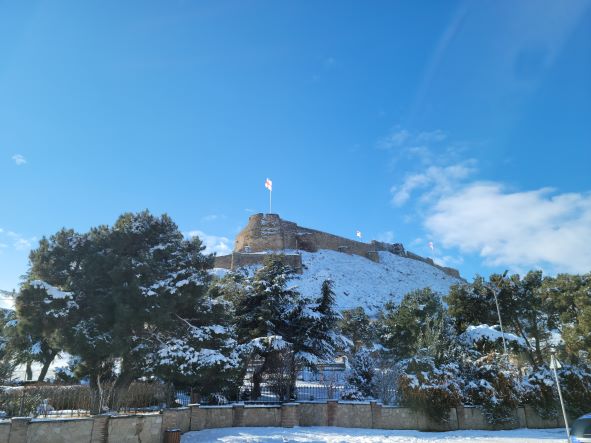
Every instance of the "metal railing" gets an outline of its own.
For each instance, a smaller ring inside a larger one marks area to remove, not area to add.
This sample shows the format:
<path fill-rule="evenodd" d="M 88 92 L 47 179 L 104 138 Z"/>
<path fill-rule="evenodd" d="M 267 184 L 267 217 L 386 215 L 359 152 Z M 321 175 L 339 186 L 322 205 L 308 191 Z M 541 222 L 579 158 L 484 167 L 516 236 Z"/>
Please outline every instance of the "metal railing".
<path fill-rule="evenodd" d="M 69 417 L 88 416 L 93 408 L 93 402 L 90 387 L 85 385 L 35 384 L 19 386 L 0 386 L 0 418 L 5 418 L 19 416 L 46 417 Z M 99 402 L 101 412 L 136 413 L 155 411 L 168 407 L 185 406 L 190 403 L 190 394 L 184 391 L 177 391 L 171 384 L 134 382 L 125 393 L 123 393 L 114 405 L 112 399 L 113 384 L 103 386 Z"/>

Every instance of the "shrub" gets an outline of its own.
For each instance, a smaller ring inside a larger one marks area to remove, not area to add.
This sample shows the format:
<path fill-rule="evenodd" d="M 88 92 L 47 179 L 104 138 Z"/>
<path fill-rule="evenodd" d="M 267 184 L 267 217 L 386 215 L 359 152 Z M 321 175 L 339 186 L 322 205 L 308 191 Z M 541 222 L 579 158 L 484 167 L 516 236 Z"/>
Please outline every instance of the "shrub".
<path fill-rule="evenodd" d="M 532 407 L 539 416 L 544 419 L 556 419 L 558 411 L 557 409 L 558 397 L 555 387 L 555 382 L 551 370 L 546 367 L 542 367 L 537 370 L 532 372 L 526 376 L 523 385 L 524 391 L 522 401 Z"/>
<path fill-rule="evenodd" d="M 513 422 L 517 419 L 515 411 L 519 405 L 520 395 L 519 374 L 509 367 L 503 368 L 499 365 L 494 355 L 488 355 L 477 360 L 465 367 L 465 376 L 468 381 L 464 387 L 464 401 L 481 407 L 487 421 L 491 424 Z"/>
<path fill-rule="evenodd" d="M 409 407 L 414 410 L 424 412 L 435 421 L 441 423 L 447 422 L 450 410 L 461 403 L 461 389 L 457 382 L 459 378 L 459 368 L 453 364 L 446 364 L 436 367 L 433 359 L 429 357 L 413 357 L 399 363 L 400 374 L 398 380 L 398 396 L 402 405 Z"/>
<path fill-rule="evenodd" d="M 591 368 L 587 365 L 566 365 L 557 371 L 566 410 L 570 418 L 575 418 L 591 411 Z M 536 371 L 529 374 L 524 384 L 525 391 L 524 402 L 528 404 L 543 418 L 553 418 L 557 416 L 560 406 L 553 373 L 548 367 L 541 367 Z"/>

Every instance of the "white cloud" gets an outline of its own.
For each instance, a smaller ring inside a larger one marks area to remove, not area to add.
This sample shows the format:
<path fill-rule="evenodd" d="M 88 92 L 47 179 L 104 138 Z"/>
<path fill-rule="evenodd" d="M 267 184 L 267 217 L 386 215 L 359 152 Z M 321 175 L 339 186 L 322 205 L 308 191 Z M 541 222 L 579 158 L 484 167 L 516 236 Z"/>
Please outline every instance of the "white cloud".
<path fill-rule="evenodd" d="M 488 265 L 527 269 L 534 267 L 550 267 L 551 271 L 583 273 L 591 271 L 591 194 L 575 193 L 558 194 L 547 188 L 523 192 L 508 192 L 500 183 L 482 183 L 474 182 L 451 194 L 441 196 L 431 209 L 424 222 L 425 226 L 437 241 L 447 247 L 456 247 L 467 253 L 478 253 Z"/>
<path fill-rule="evenodd" d="M 15 164 L 19 166 L 27 163 L 27 161 L 25 157 L 23 155 L 19 154 L 16 154 L 11 157 Z"/>
<path fill-rule="evenodd" d="M 431 166 L 427 168 L 423 172 L 410 175 L 405 178 L 402 184 L 391 188 L 392 198 L 392 203 L 397 206 L 401 206 L 409 200 L 413 192 L 420 190 L 429 190 L 421 195 L 420 200 L 424 202 L 431 200 L 435 197 L 446 194 L 452 191 L 458 183 L 472 174 L 475 171 L 473 159 L 462 163 L 443 167 L 437 166 Z"/>
<path fill-rule="evenodd" d="M 218 255 L 226 255 L 232 252 L 231 241 L 226 237 L 221 236 L 209 235 L 199 230 L 194 230 L 187 233 L 187 237 L 193 237 L 198 236 L 204 245 L 206 253 L 215 253 Z"/>

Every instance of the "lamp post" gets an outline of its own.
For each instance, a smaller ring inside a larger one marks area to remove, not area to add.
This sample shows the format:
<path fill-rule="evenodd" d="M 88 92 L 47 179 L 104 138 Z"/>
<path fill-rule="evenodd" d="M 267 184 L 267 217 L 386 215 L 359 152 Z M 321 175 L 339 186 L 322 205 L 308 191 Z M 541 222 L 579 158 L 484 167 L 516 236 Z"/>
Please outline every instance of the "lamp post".
<path fill-rule="evenodd" d="M 553 348 L 551 348 L 551 360 L 550 367 L 553 371 L 558 392 L 562 410 L 564 419 L 567 436 L 567 442 L 570 442 L 570 431 L 568 423 L 568 419 L 566 413 L 560 386 L 558 377 L 557 373 L 557 369 L 559 369 L 562 367 L 555 355 L 557 351 Z"/>
<path fill-rule="evenodd" d="M 494 296 L 498 317 L 500 327 L 502 336 L 503 347 L 504 351 L 505 360 L 509 359 L 508 358 L 507 348 L 502 321 L 498 299 L 497 295 L 500 293 L 500 287 L 495 283 L 493 283 L 494 287 L 495 288 L 491 288 Z M 507 269 L 503 274 L 501 278 L 503 281 L 508 271 Z"/>

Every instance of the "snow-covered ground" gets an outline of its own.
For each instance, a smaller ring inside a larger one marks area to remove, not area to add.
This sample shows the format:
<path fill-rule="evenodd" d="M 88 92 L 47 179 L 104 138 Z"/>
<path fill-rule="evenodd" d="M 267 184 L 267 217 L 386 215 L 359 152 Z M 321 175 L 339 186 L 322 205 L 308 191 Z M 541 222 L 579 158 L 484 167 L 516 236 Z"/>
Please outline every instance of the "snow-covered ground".
<path fill-rule="evenodd" d="M 385 302 L 399 303 L 405 294 L 413 290 L 429 287 L 435 292 L 446 296 L 451 286 L 462 281 L 447 274 L 435 267 L 423 262 L 399 256 L 385 251 L 379 252 L 380 264 L 363 257 L 331 250 L 320 250 L 314 253 L 286 249 L 285 254 L 302 253 L 303 273 L 293 282 L 302 294 L 314 296 L 319 295 L 323 280 L 329 279 L 333 280 L 337 307 L 342 310 L 362 306 L 369 315 L 375 315 Z M 219 277 L 225 275 L 228 271 L 224 269 L 216 268 L 211 273 Z M 258 266 L 249 266 L 246 271 L 253 274 Z"/>
<path fill-rule="evenodd" d="M 489 443 L 562 443 L 566 442 L 566 434 L 564 429 L 550 429 L 544 430 L 522 429 L 506 431 L 476 431 L 426 432 L 395 430 L 386 430 L 328 427 L 284 428 L 234 428 L 212 429 L 187 433 L 182 436 L 181 443 L 201 443 L 208 442 L 241 443 L 293 442 L 304 443 L 433 443 L 464 443 L 468 442 Z"/>
<path fill-rule="evenodd" d="M 461 282 L 457 279 L 452 277 L 435 267 L 423 262 L 403 257 L 387 252 L 379 252 L 380 264 L 363 257 L 329 250 L 321 250 L 315 253 L 302 252 L 302 260 L 304 267 L 304 272 L 297 284 L 301 293 L 308 294 L 319 294 L 322 282 L 328 278 L 333 280 L 337 306 L 341 309 L 347 309 L 362 306 L 368 314 L 375 314 L 380 307 L 386 302 L 391 301 L 399 303 L 405 294 L 413 290 L 429 287 L 434 291 L 441 294 L 447 294 L 451 285 Z"/>

